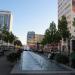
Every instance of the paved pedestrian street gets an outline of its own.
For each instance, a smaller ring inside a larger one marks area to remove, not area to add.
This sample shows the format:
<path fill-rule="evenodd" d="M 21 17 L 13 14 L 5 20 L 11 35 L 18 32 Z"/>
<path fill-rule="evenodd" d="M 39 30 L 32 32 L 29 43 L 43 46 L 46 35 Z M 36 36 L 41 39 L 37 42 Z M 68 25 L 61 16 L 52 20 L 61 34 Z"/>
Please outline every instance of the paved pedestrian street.
<path fill-rule="evenodd" d="M 10 70 L 11 72 L 12 68 L 6 58 L 6 56 L 1 56 L 0 59 L 0 75 L 10 75 Z"/>

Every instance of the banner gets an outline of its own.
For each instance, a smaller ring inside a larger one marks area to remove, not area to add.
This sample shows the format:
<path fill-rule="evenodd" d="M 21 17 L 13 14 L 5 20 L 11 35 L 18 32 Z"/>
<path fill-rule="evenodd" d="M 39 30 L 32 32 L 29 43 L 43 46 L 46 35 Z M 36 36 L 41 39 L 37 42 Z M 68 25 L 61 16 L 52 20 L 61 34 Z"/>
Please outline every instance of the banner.
<path fill-rule="evenodd" d="M 75 0 L 72 0 L 72 10 L 75 14 Z"/>

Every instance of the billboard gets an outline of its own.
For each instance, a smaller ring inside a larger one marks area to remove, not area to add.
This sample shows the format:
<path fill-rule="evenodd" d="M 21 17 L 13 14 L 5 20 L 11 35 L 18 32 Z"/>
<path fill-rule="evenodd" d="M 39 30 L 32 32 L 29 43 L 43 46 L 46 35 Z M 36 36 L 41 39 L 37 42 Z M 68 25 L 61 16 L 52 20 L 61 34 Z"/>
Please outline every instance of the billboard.
<path fill-rule="evenodd" d="M 72 0 L 72 10 L 75 14 L 75 0 Z"/>

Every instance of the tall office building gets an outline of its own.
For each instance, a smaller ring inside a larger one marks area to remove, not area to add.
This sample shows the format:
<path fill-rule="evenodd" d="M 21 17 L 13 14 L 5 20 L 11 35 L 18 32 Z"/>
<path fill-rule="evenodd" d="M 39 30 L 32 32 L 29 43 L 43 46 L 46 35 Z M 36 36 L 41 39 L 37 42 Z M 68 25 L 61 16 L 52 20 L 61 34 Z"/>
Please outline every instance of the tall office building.
<path fill-rule="evenodd" d="M 1 30 L 5 25 L 6 27 L 7 32 L 8 31 L 12 31 L 12 15 L 10 11 L 0 11 L 0 26 Z"/>
<path fill-rule="evenodd" d="M 59 18 L 60 20 L 63 15 L 66 16 L 67 22 L 68 22 L 68 26 L 67 26 L 71 34 L 71 38 L 72 36 L 70 43 L 70 50 L 71 50 L 75 49 L 75 45 L 74 47 L 75 43 L 75 40 L 74 42 L 75 38 L 75 26 L 73 26 L 73 21 L 75 17 L 75 0 L 58 0 L 58 20 Z"/>
<path fill-rule="evenodd" d="M 62 19 L 61 18 L 63 15 L 67 17 L 66 18 L 68 23 L 68 28 L 70 32 L 72 37 L 75 37 L 75 27 L 73 25 L 73 21 L 75 17 L 75 0 L 58 0 L 58 19 Z"/>

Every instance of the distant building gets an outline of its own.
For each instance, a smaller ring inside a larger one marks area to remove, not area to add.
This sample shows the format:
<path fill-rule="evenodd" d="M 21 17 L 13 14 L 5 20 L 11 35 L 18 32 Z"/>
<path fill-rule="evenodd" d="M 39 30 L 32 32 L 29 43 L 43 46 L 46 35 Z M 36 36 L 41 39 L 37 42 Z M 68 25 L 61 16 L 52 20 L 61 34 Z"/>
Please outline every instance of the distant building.
<path fill-rule="evenodd" d="M 41 43 L 42 39 L 43 41 L 44 35 L 39 34 L 35 34 L 35 43 Z"/>
<path fill-rule="evenodd" d="M 31 31 L 27 33 L 27 45 L 29 45 L 33 44 L 33 40 L 35 37 L 35 32 Z"/>
<path fill-rule="evenodd" d="M 1 30 L 4 26 L 5 24 L 6 27 L 7 32 L 8 31 L 12 31 L 12 15 L 10 11 L 0 11 L 0 26 Z"/>
<path fill-rule="evenodd" d="M 42 49 L 41 41 L 43 40 L 44 36 L 44 35 L 39 34 L 35 34 L 35 49 L 39 51 L 43 50 Z"/>
<path fill-rule="evenodd" d="M 35 32 L 28 32 L 27 37 L 27 45 L 30 47 L 35 48 L 37 45 L 37 43 L 41 43 L 42 39 L 43 41 L 44 35 L 39 34 L 35 34 Z"/>

